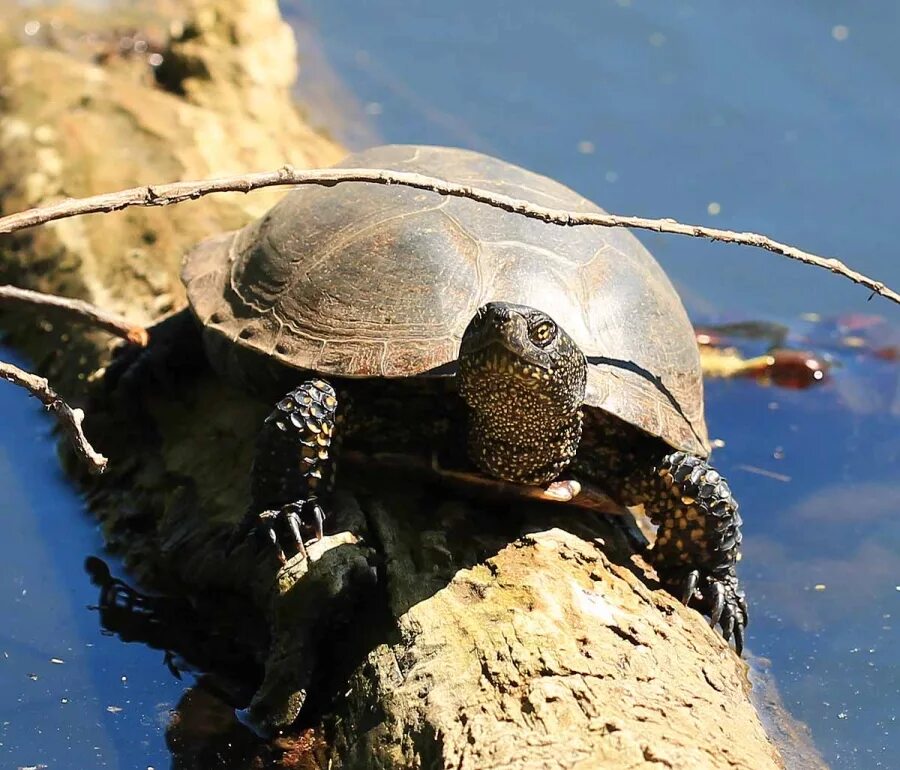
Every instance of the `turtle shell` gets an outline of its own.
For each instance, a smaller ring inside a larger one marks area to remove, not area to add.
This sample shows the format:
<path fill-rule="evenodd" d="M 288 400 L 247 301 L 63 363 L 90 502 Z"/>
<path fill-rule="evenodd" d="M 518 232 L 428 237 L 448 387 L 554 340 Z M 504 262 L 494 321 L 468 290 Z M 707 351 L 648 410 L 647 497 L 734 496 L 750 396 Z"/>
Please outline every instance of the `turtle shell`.
<path fill-rule="evenodd" d="M 288 194 L 262 218 L 240 230 L 204 240 L 185 257 L 183 276 L 191 308 L 221 351 L 223 343 L 249 348 L 288 366 L 343 377 L 382 377 L 437 376 L 452 373 L 464 330 L 478 307 L 489 301 L 505 301 L 537 307 L 552 316 L 578 343 L 590 361 L 585 404 L 607 411 L 682 450 L 705 456 L 709 448 L 703 409 L 703 386 L 698 350 L 690 322 L 675 289 L 652 256 L 629 231 L 591 226 L 561 227 L 468 200 L 400 186 L 347 182 L 333 187 L 301 186 Z M 600 207 L 555 181 L 492 157 L 461 149 L 415 146 L 382 146 L 349 156 L 339 165 L 416 172 L 494 191 L 546 206 L 582 212 L 601 212 Z"/>

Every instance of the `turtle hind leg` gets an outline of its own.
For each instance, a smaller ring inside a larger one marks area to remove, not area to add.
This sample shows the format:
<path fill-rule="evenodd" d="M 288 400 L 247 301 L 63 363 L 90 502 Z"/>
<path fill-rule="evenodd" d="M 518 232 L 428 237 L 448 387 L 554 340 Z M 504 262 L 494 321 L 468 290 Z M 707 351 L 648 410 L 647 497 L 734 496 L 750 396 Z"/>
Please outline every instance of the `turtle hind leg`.
<path fill-rule="evenodd" d="M 639 497 L 652 521 L 659 527 L 655 544 L 648 556 L 665 588 L 686 604 L 694 606 L 708 614 L 712 626 L 720 625 L 725 639 L 733 639 L 738 653 L 742 651 L 744 631 L 748 621 L 747 604 L 736 574 L 736 564 L 740 557 L 741 523 L 738 506 L 725 480 L 706 460 L 683 452 L 674 452 L 664 457 L 652 474 L 644 474 L 631 484 L 631 491 Z"/>
<path fill-rule="evenodd" d="M 172 394 L 179 379 L 196 375 L 208 366 L 204 349 L 201 330 L 189 309 L 185 308 L 159 321 L 149 329 L 149 344 L 145 349 L 133 344 L 124 344 L 117 348 L 103 378 L 107 392 L 126 397 L 141 396 L 159 388 Z"/>
<path fill-rule="evenodd" d="M 321 539 L 324 533 L 325 512 L 319 501 L 333 481 L 334 462 L 331 456 L 333 445 L 338 399 L 332 386 L 324 380 L 314 379 L 303 383 L 285 395 L 266 419 L 257 439 L 255 455 L 251 472 L 251 505 L 246 516 L 230 540 L 227 549 L 231 550 L 252 533 L 284 563 L 286 550 L 295 551 L 305 556 L 304 538 Z"/>

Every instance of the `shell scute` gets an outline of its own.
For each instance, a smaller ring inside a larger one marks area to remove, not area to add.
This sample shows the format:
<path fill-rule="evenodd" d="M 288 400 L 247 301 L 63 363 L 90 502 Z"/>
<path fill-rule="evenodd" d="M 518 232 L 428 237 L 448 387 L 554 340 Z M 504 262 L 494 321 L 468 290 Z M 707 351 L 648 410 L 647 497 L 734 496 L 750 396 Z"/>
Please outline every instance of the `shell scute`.
<path fill-rule="evenodd" d="M 348 377 L 397 377 L 452 372 L 463 330 L 479 305 L 497 300 L 535 306 L 549 313 L 576 341 L 591 361 L 585 404 L 608 411 L 683 450 L 704 456 L 710 450 L 703 413 L 703 384 L 694 332 L 675 290 L 655 260 L 632 234 L 623 229 L 554 226 L 470 201 L 397 186 L 345 183 L 329 188 L 305 186 L 292 191 L 264 217 L 241 230 L 207 239 L 188 253 L 182 272 L 191 306 L 208 335 L 271 358 L 289 367 Z M 561 184 L 495 158 L 468 151 L 433 147 L 387 146 L 349 156 L 341 165 L 417 172 L 526 199 L 542 205 L 579 211 L 602 211 L 597 206 Z M 223 343 L 210 346 L 223 356 Z"/>

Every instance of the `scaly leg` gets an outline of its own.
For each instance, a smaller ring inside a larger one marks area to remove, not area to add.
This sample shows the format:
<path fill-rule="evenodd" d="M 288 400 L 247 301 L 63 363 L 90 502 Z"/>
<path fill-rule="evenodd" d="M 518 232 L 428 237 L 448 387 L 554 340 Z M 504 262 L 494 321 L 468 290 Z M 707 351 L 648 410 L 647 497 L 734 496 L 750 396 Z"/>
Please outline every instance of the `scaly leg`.
<path fill-rule="evenodd" d="M 741 523 L 738 506 L 725 480 L 706 460 L 681 452 L 675 452 L 664 457 L 654 473 L 633 477 L 626 486 L 642 501 L 651 520 L 659 527 L 655 544 L 648 555 L 664 586 L 686 604 L 692 604 L 709 614 L 711 626 L 721 625 L 725 640 L 732 638 L 739 654 L 743 646 L 744 629 L 748 621 L 748 612 L 744 592 L 740 589 L 735 567 L 740 557 Z"/>
<path fill-rule="evenodd" d="M 325 514 L 318 497 L 331 484 L 333 473 L 333 461 L 329 454 L 332 447 L 338 401 L 334 389 L 325 380 L 315 379 L 304 382 L 285 396 L 266 419 L 258 437 L 251 477 L 251 507 L 229 544 L 232 548 L 252 532 L 274 549 L 280 561 L 285 562 L 285 545 L 305 556 L 304 537 L 314 536 L 317 541 L 323 537 Z"/>
<path fill-rule="evenodd" d="M 643 504 L 646 513 L 658 528 L 656 543 L 647 554 L 665 588 L 684 602 L 708 614 L 713 626 L 721 625 L 725 638 L 734 637 L 736 649 L 740 652 L 748 617 L 746 601 L 735 572 L 741 541 L 741 521 L 737 505 L 727 484 L 706 460 L 682 452 L 666 453 L 663 443 L 634 429 L 611 416 L 592 409 L 586 416 L 584 446 L 590 449 L 580 453 L 574 468 L 576 474 L 593 481 L 624 505 Z"/>

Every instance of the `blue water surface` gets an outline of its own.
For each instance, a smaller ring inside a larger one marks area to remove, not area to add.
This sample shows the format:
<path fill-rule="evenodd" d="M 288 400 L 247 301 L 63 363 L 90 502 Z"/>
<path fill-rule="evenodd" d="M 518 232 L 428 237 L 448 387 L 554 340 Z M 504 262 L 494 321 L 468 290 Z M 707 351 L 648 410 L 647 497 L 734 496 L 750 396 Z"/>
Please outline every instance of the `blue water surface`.
<path fill-rule="evenodd" d="M 163 732 L 183 687 L 162 665 L 162 653 L 137 644 L 126 644 L 102 633 L 97 613 L 88 609 L 99 597 L 82 567 L 86 556 L 103 553 L 102 538 L 82 502 L 59 468 L 51 422 L 38 403 L 22 390 L 0 381 L 0 550 L 0 768 L 161 768 L 170 766 Z M 12 352 L 0 346 L 0 359 L 21 365 Z M 112 561 L 113 570 L 123 571 Z"/>

